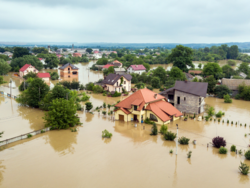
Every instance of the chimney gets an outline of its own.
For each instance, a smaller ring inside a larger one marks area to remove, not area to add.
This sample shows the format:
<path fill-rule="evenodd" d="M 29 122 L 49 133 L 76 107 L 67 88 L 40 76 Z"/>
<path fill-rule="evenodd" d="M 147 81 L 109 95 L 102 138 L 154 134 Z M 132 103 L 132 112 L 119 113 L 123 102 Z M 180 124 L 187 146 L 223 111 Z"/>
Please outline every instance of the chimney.
<path fill-rule="evenodd" d="M 157 94 L 156 95 L 155 93 L 154 98 L 157 99 Z"/>

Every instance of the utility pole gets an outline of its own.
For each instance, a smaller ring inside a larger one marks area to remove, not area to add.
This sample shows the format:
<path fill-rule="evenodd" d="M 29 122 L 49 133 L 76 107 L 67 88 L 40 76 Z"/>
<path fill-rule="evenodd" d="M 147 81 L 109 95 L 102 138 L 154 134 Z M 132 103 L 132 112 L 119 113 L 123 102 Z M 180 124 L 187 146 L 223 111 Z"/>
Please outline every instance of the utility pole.
<path fill-rule="evenodd" d="M 176 156 L 178 153 L 178 124 L 176 124 L 177 128 L 176 141 Z"/>
<path fill-rule="evenodd" d="M 12 97 L 12 80 L 10 78 L 10 94 Z"/>

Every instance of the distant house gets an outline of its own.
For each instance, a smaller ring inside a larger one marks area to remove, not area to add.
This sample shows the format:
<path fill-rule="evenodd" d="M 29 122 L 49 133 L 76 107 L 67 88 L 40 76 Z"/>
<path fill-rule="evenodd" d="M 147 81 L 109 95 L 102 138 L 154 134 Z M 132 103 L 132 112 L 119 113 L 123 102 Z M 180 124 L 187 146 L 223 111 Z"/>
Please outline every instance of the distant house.
<path fill-rule="evenodd" d="M 113 65 L 118 67 L 122 67 L 123 64 L 117 60 L 116 60 L 112 62 Z"/>
<path fill-rule="evenodd" d="M 59 58 L 63 56 L 59 54 L 55 55 Z"/>
<path fill-rule="evenodd" d="M 102 54 L 98 53 L 94 53 L 93 56 L 95 59 L 99 59 L 102 58 Z"/>
<path fill-rule="evenodd" d="M 106 90 L 110 92 L 114 92 L 116 91 L 120 93 L 122 92 L 122 88 L 129 92 L 130 90 L 131 92 L 131 82 L 132 76 L 128 74 L 120 75 L 111 73 L 102 81 L 102 85 L 104 88 L 104 90 Z M 123 78 L 123 82 L 121 84 L 122 79 L 120 78 Z"/>
<path fill-rule="evenodd" d="M 239 90 L 239 85 L 245 84 L 246 86 L 250 86 L 250 80 L 244 79 L 229 79 L 223 78 L 221 82 L 222 85 L 226 85 L 230 90 L 237 91 Z"/>
<path fill-rule="evenodd" d="M 115 51 L 110 52 L 113 53 L 117 54 L 117 52 Z"/>
<path fill-rule="evenodd" d="M 207 91 L 208 83 L 200 82 L 179 81 L 178 81 L 176 81 L 174 87 L 166 90 L 159 93 L 167 98 L 169 102 L 179 110 L 182 112 L 195 114 L 199 114 L 204 112 L 204 104 L 205 106 L 204 98 L 206 97 Z"/>
<path fill-rule="evenodd" d="M 240 71 L 239 76 L 241 76 L 244 80 L 247 76 L 245 73 L 241 72 Z"/>
<path fill-rule="evenodd" d="M 99 52 L 100 51 L 96 50 L 92 52 L 95 54 L 98 54 Z"/>
<path fill-rule="evenodd" d="M 185 73 L 186 78 L 188 81 L 192 81 L 194 77 L 194 76 L 189 73 Z"/>
<path fill-rule="evenodd" d="M 66 64 L 59 68 L 60 70 L 60 76 L 63 77 L 69 77 L 67 78 L 74 77 L 78 77 L 78 70 L 79 68 L 69 63 Z"/>
<path fill-rule="evenodd" d="M 118 67 L 120 68 L 114 68 L 115 74 L 126 74 L 126 72 L 125 68 Z"/>
<path fill-rule="evenodd" d="M 107 64 L 103 66 L 103 70 L 106 69 L 108 69 L 110 67 L 115 66 L 111 64 Z"/>
<path fill-rule="evenodd" d="M 202 74 L 202 70 L 189 70 L 188 73 L 192 74 L 190 73 L 194 73 L 195 75 L 199 75 Z"/>
<path fill-rule="evenodd" d="M 37 77 L 40 78 L 46 82 L 49 82 L 50 80 L 50 74 L 48 73 L 37 73 Z"/>
<path fill-rule="evenodd" d="M 141 73 L 146 72 L 146 68 L 142 65 L 130 65 L 127 70 L 127 72 L 131 74 L 132 73 L 143 74 Z"/>
<path fill-rule="evenodd" d="M 81 57 L 83 56 L 79 53 L 73 53 L 73 57 Z"/>
<path fill-rule="evenodd" d="M 22 77 L 29 73 L 29 72 L 38 73 L 39 71 L 33 66 L 29 64 L 25 64 L 19 71 L 19 76 Z"/>
<path fill-rule="evenodd" d="M 38 58 L 40 62 L 44 65 L 45 63 L 45 59 L 42 58 Z"/>
<path fill-rule="evenodd" d="M 115 111 L 115 120 L 126 121 L 124 122 L 133 121 L 139 121 L 140 123 L 145 121 L 145 119 L 149 119 L 157 124 L 161 125 L 169 123 L 176 120 L 181 116 L 182 116 L 182 113 L 169 103 L 165 97 L 152 91 L 148 89 L 140 89 L 116 105 L 114 106 L 118 108 Z"/>

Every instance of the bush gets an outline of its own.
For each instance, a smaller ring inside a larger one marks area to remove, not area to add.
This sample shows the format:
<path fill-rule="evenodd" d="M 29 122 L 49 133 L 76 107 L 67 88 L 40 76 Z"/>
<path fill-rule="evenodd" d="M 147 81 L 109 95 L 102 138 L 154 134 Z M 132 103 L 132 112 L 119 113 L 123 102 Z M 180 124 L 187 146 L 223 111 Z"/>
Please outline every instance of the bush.
<path fill-rule="evenodd" d="M 85 103 L 86 107 L 87 112 L 88 111 L 92 109 L 93 107 L 92 103 L 91 102 L 87 102 Z"/>
<path fill-rule="evenodd" d="M 117 97 L 121 96 L 121 93 L 120 93 L 116 91 L 115 92 L 115 93 L 110 95 L 113 97 Z"/>
<path fill-rule="evenodd" d="M 223 137 L 218 137 L 220 136 L 213 138 L 212 142 L 214 147 L 219 148 L 222 146 L 225 147 L 226 146 L 226 142 Z"/>
<path fill-rule="evenodd" d="M 232 103 L 232 99 L 231 99 L 229 94 L 225 94 L 227 95 L 224 95 L 224 102 L 227 103 Z"/>
<path fill-rule="evenodd" d="M 167 125 L 162 125 L 160 129 L 160 133 L 164 135 L 164 133 L 165 135 L 168 129 Z"/>
<path fill-rule="evenodd" d="M 91 83 L 86 84 L 86 90 L 93 91 L 94 83 L 90 82 Z"/>
<path fill-rule="evenodd" d="M 176 138 L 176 134 L 170 131 L 167 131 L 165 135 L 164 136 L 165 139 L 168 140 L 172 141 Z"/>
<path fill-rule="evenodd" d="M 235 152 L 236 150 L 236 146 L 234 145 L 232 145 L 230 149 L 231 152 Z"/>
<path fill-rule="evenodd" d="M 171 155 L 173 152 L 172 148 L 169 152 Z"/>
<path fill-rule="evenodd" d="M 106 115 L 106 111 L 102 111 L 102 114 L 105 115 Z"/>
<path fill-rule="evenodd" d="M 103 91 L 103 87 L 100 86 L 100 85 L 96 85 L 92 87 L 94 93 L 102 93 Z"/>
<path fill-rule="evenodd" d="M 84 92 L 81 94 L 83 95 L 81 99 L 81 101 L 83 101 L 84 102 L 89 100 L 90 96 L 86 95 L 86 93 Z"/>
<path fill-rule="evenodd" d="M 158 134 L 158 130 L 156 124 L 154 122 L 153 125 L 151 129 L 151 134 L 149 135 L 157 135 Z"/>
<path fill-rule="evenodd" d="M 51 80 L 58 80 L 59 78 L 59 76 L 57 72 L 52 72 L 51 74 L 50 72 Z"/>
<path fill-rule="evenodd" d="M 214 90 L 214 94 L 219 98 L 223 98 L 224 96 L 224 95 L 232 93 L 231 92 L 231 90 L 225 85 L 219 85 L 221 86 L 216 86 Z"/>
<path fill-rule="evenodd" d="M 41 133 L 45 133 L 45 129 L 44 131 L 42 128 Z"/>
<path fill-rule="evenodd" d="M 248 160 L 250 160 L 250 150 L 248 150 L 245 154 L 245 158 Z"/>
<path fill-rule="evenodd" d="M 28 133 L 27 138 L 31 138 L 32 136 L 33 135 L 29 134 Z"/>
<path fill-rule="evenodd" d="M 240 94 L 236 94 L 238 95 L 235 95 L 235 99 L 240 99 Z"/>
<path fill-rule="evenodd" d="M 178 139 L 178 142 L 183 145 L 188 145 L 189 144 L 189 140 L 191 140 L 185 137 L 182 137 Z"/>
<path fill-rule="evenodd" d="M 72 128 L 71 131 L 72 132 L 77 132 L 77 129 L 76 128 Z"/>
<path fill-rule="evenodd" d="M 208 116 L 210 117 L 214 115 L 215 114 L 214 109 L 214 107 L 210 107 L 207 111 Z"/>
<path fill-rule="evenodd" d="M 219 150 L 219 153 L 222 154 L 227 154 L 227 149 L 225 147 L 221 146 Z"/>
<path fill-rule="evenodd" d="M 79 90 L 84 90 L 85 88 L 83 84 L 80 84 Z"/>
<path fill-rule="evenodd" d="M 112 133 L 110 133 L 105 129 L 106 130 L 102 131 L 102 137 L 105 138 L 111 138 L 112 137 Z"/>
<path fill-rule="evenodd" d="M 191 158 L 192 151 L 190 151 L 187 153 L 187 157 L 190 158 Z"/>
<path fill-rule="evenodd" d="M 235 64 L 237 63 L 233 60 L 229 60 L 227 61 L 228 65 L 233 66 L 237 65 Z"/>
<path fill-rule="evenodd" d="M 220 110 L 216 115 L 217 118 L 221 118 L 223 114 L 222 110 L 221 112 Z"/>
<path fill-rule="evenodd" d="M 104 101 L 103 106 L 103 108 L 106 108 L 106 103 Z"/>
<path fill-rule="evenodd" d="M 147 90 L 148 89 L 152 91 L 153 89 L 153 87 L 151 86 L 147 86 Z"/>
<path fill-rule="evenodd" d="M 154 122 L 149 120 L 149 118 L 146 118 L 144 121 L 144 123 L 149 124 L 153 124 Z"/>
<path fill-rule="evenodd" d="M 240 172 L 244 175 L 248 175 L 249 171 L 249 166 L 247 164 L 240 162 L 241 163 L 239 167 Z"/>

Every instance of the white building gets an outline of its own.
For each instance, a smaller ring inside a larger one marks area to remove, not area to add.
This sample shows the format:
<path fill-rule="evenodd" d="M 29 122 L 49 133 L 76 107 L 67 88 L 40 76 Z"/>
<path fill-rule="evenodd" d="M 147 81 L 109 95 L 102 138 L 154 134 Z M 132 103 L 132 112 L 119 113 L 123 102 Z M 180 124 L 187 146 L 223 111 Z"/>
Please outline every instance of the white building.
<path fill-rule="evenodd" d="M 146 68 L 142 65 L 130 65 L 127 70 L 127 72 L 131 74 L 132 73 L 143 74 L 141 73 L 146 72 Z"/>

